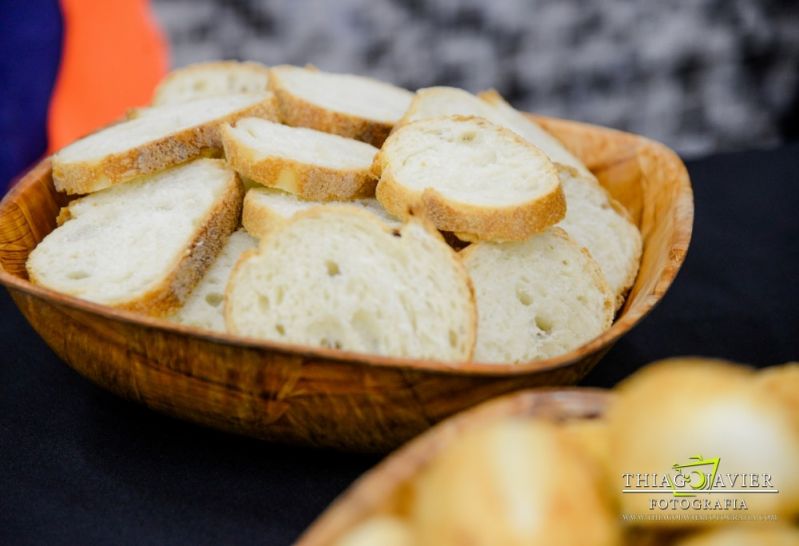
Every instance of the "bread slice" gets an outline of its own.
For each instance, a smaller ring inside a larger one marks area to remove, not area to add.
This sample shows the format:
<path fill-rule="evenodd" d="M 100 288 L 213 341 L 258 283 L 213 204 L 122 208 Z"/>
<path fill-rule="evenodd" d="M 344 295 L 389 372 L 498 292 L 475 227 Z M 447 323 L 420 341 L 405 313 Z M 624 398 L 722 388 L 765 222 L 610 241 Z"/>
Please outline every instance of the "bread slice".
<path fill-rule="evenodd" d="M 642 242 L 640 233 L 636 226 L 630 221 L 625 209 L 611 197 L 605 189 L 595 180 L 576 176 L 570 171 L 561 169 L 559 174 L 567 203 L 566 217 L 557 225 L 563 229 L 579 244 L 587 249 L 600 267 L 615 299 L 615 307 L 619 308 L 623 304 L 626 293 L 633 284 L 638 270 L 642 249 Z"/>
<path fill-rule="evenodd" d="M 479 319 L 477 343 L 474 357 L 476 361 L 490 363 L 520 363 L 557 356 L 576 348 L 599 335 L 611 325 L 613 314 L 613 296 L 598 266 L 589 253 L 558 228 L 551 228 L 524 241 L 509 243 L 476 243 L 460 252 L 475 287 Z"/>
<path fill-rule="evenodd" d="M 493 106 L 497 114 L 493 121 L 509 128 L 514 131 L 546 153 L 553 162 L 577 175 L 591 179 L 595 178 L 586 165 L 565 147 L 562 142 L 549 133 L 536 123 L 528 116 L 514 108 L 504 100 L 502 96 L 495 90 L 490 90 L 479 93 L 480 98 Z"/>
<path fill-rule="evenodd" d="M 221 129 L 226 159 L 234 169 L 247 178 L 268 187 L 281 189 L 307 199 L 322 200 L 347 199 L 374 195 L 376 180 L 370 169 L 373 160 L 378 150 L 369 144 L 305 128 L 295 128 L 256 118 L 238 120 L 235 126 L 227 125 Z"/>
<path fill-rule="evenodd" d="M 193 100 L 223 95 L 263 93 L 267 91 L 268 85 L 268 68 L 260 63 L 250 62 L 224 61 L 217 61 L 192 64 L 169 73 L 156 88 L 152 102 L 154 106 L 187 102 Z"/>
<path fill-rule="evenodd" d="M 553 162 L 567 167 L 587 178 L 594 177 L 583 163 L 566 149 L 557 139 L 548 133 L 526 115 L 514 109 L 495 91 L 486 91 L 477 96 L 458 88 L 440 86 L 421 89 L 417 91 L 406 113 L 397 125 L 443 115 L 467 115 L 481 117 L 513 131 L 529 142 L 543 151 Z"/>
<path fill-rule="evenodd" d="M 250 95 L 234 95 L 201 99 L 185 103 L 163 106 L 149 109 L 138 117 L 108 127 L 81 139 L 57 152 L 52 159 L 53 178 L 56 189 L 71 194 L 83 194 L 97 191 L 142 175 L 150 174 L 214 151 L 221 152 L 222 144 L 219 129 L 220 124 L 246 117 L 276 118 L 275 98 L 270 92 Z"/>
<path fill-rule="evenodd" d="M 155 315 L 167 315 L 183 303 L 215 258 L 228 236 L 238 225 L 242 196 L 242 185 L 235 173 L 220 160 L 202 159 L 183 166 L 108 189 L 73 201 L 62 216 L 63 224 L 47 235 L 28 257 L 27 268 L 31 281 L 62 293 L 110 306 Z"/>
<path fill-rule="evenodd" d="M 410 91 L 382 82 L 368 78 L 353 75 L 322 72 L 312 67 L 305 68 L 283 65 L 270 69 L 269 86 L 277 96 L 282 122 L 294 126 L 306 127 L 363 141 L 379 147 L 394 125 L 406 111 L 413 96 Z"/>
<path fill-rule="evenodd" d="M 469 360 L 474 345 L 476 321 L 472 288 L 462 263 L 436 232 L 421 221 L 414 219 L 397 230 L 393 230 L 359 207 L 316 207 L 297 215 L 279 230 L 274 230 L 261 240 L 258 250 L 245 254 L 235 268 L 228 286 L 226 302 L 226 323 L 229 331 L 244 336 L 381 355 L 455 361 Z"/>
<path fill-rule="evenodd" d="M 247 232 L 258 238 L 262 238 L 270 231 L 284 224 L 296 214 L 317 206 L 358 206 L 376 215 L 385 223 L 391 227 L 398 228 L 402 223 L 387 213 L 376 199 L 368 198 L 349 201 L 329 201 L 325 202 L 302 200 L 292 194 L 267 188 L 251 188 L 245 195 L 242 218 L 242 223 Z"/>
<path fill-rule="evenodd" d="M 392 133 L 375 159 L 374 171 L 381 174 L 375 196 L 389 213 L 400 218 L 406 218 L 413 212 L 426 216 L 441 230 L 456 232 L 469 239 L 501 241 L 522 240 L 563 219 L 566 207 L 556 169 L 544 153 L 511 131 L 493 124 L 481 118 L 466 116 L 446 116 L 426 119 L 404 125 Z"/>
<path fill-rule="evenodd" d="M 257 241 L 243 230 L 238 230 L 230 236 L 213 264 L 192 292 L 184 304 L 170 319 L 177 322 L 206 329 L 225 332 L 224 310 L 224 297 L 226 286 L 233 268 L 243 253 L 257 246 Z"/>

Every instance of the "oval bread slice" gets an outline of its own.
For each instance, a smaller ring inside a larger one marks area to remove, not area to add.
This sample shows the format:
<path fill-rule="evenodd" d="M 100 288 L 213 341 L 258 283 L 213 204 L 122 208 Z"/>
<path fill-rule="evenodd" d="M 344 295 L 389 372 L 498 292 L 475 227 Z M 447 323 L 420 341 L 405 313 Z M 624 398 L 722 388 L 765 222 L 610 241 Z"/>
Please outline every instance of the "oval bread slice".
<path fill-rule="evenodd" d="M 526 115 L 514 109 L 494 90 L 481 93 L 479 97 L 461 89 L 441 86 L 422 89 L 417 91 L 407 111 L 398 125 L 438 116 L 451 115 L 467 115 L 481 117 L 513 131 L 526 140 L 543 151 L 556 164 L 565 166 L 587 178 L 594 177 L 580 160 L 566 149 L 562 143 L 542 128 Z"/>
<path fill-rule="evenodd" d="M 268 85 L 268 67 L 256 62 L 218 61 L 192 64 L 170 72 L 159 84 L 155 91 L 153 101 L 154 106 L 186 102 L 197 99 L 223 95 L 263 93 L 267 91 Z"/>
<path fill-rule="evenodd" d="M 371 165 L 378 150 L 374 147 L 363 142 L 306 128 L 296 128 L 256 118 L 246 118 L 238 121 L 234 126 L 227 125 L 221 130 L 226 159 L 233 168 L 248 179 L 268 187 L 275 188 L 295 194 L 303 198 L 317 200 L 346 199 L 369 196 L 373 196 L 376 182 L 371 170 Z"/>
<path fill-rule="evenodd" d="M 184 324 L 221 332 L 225 332 L 224 307 L 224 297 L 227 284 L 233 268 L 243 253 L 257 246 L 257 240 L 251 236 L 245 231 L 240 229 L 230 235 L 215 261 L 187 299 L 184 305 L 172 316 L 171 320 Z"/>
<path fill-rule="evenodd" d="M 62 224 L 44 238 L 28 257 L 27 268 L 31 281 L 68 295 L 120 308 L 156 315 L 167 315 L 182 304 L 213 261 L 230 233 L 237 228 L 242 198 L 242 187 L 237 175 L 220 160 L 202 159 L 180 167 L 101 191 L 73 201 L 61 215 Z"/>
<path fill-rule="evenodd" d="M 477 343 L 473 360 L 489 363 L 520 363 L 557 356 L 576 348 L 599 335 L 611 325 L 613 314 L 613 296 L 604 279 L 598 265 L 587 252 L 558 228 L 551 228 L 524 241 L 509 243 L 476 243 L 463 250 L 461 254 L 475 288 L 479 318 Z"/>
<path fill-rule="evenodd" d="M 375 160 L 374 171 L 381 173 L 375 196 L 389 213 L 399 218 L 405 218 L 413 213 L 425 216 L 440 230 L 456 232 L 470 239 L 500 241 L 522 240 L 554 224 L 564 217 L 566 206 L 555 167 L 545 154 L 511 131 L 477 117 L 461 116 L 431 118 L 403 125 L 388 138 Z"/>
<path fill-rule="evenodd" d="M 639 266 L 642 249 L 642 242 L 639 230 L 629 219 L 624 208 L 614 200 L 597 181 L 573 175 L 570 171 L 560 170 L 561 183 L 567 200 L 567 214 L 558 226 L 565 230 L 576 242 L 587 249 L 600 267 L 615 299 L 615 309 L 621 307 L 628 289 L 633 285 Z"/>
<path fill-rule="evenodd" d="M 282 122 L 292 126 L 306 127 L 363 141 L 376 146 L 381 145 L 393 126 L 405 113 L 413 96 L 411 92 L 393 85 L 364 77 L 346 74 L 336 74 L 320 71 L 312 67 L 300 67 L 283 65 L 271 68 L 269 78 L 269 87 L 277 96 Z"/>
<path fill-rule="evenodd" d="M 276 118 L 276 107 L 274 97 L 270 92 L 251 95 L 234 95 L 201 99 L 185 103 L 150 108 L 140 116 L 108 127 L 72 143 L 55 154 L 52 160 L 53 178 L 56 189 L 71 194 L 91 193 L 140 176 L 153 173 L 200 156 L 210 151 L 221 151 L 222 145 L 219 127 L 222 123 L 231 122 L 243 117 Z"/>
<path fill-rule="evenodd" d="M 462 263 L 436 232 L 417 219 L 394 231 L 373 215 L 354 207 L 330 207 L 324 206 L 298 214 L 288 223 L 261 240 L 258 250 L 245 254 L 235 268 L 228 287 L 226 302 L 226 323 L 229 331 L 245 336 L 380 355 L 453 361 L 469 360 L 474 346 L 476 320 L 472 289 Z"/>
<path fill-rule="evenodd" d="M 258 238 L 262 238 L 269 232 L 284 224 L 296 214 L 310 209 L 317 206 L 356 206 L 376 215 L 385 223 L 391 227 L 399 227 L 402 223 L 387 213 L 376 199 L 368 198 L 349 201 L 329 201 L 325 202 L 302 200 L 292 194 L 267 188 L 251 188 L 245 195 L 242 218 L 242 223 L 247 232 Z"/>

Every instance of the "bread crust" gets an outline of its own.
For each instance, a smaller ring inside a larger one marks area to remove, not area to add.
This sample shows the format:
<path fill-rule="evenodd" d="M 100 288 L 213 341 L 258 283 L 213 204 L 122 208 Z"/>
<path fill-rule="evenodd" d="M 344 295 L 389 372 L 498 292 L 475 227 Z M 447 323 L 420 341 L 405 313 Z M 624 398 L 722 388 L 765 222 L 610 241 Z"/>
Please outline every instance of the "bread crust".
<path fill-rule="evenodd" d="M 278 70 L 280 66 L 269 70 L 269 89 L 275 94 L 281 122 L 287 125 L 298 127 L 305 127 L 354 139 L 365 142 L 377 147 L 381 146 L 393 128 L 393 123 L 365 118 L 350 114 L 329 110 L 304 99 L 290 92 L 281 80 Z M 305 67 L 309 70 L 317 70 L 312 67 Z"/>
<path fill-rule="evenodd" d="M 253 152 L 245 146 L 240 144 L 232 132 L 230 125 L 226 123 L 221 130 L 225 156 L 229 164 L 243 176 L 266 187 L 279 189 L 309 200 L 322 201 L 355 199 L 374 196 L 377 182 L 369 167 L 362 169 L 340 169 L 308 164 L 288 158 L 277 157 L 255 158 Z"/>
<path fill-rule="evenodd" d="M 372 169 L 372 173 L 379 173 L 380 178 L 376 190 L 376 197 L 387 211 L 398 218 L 405 219 L 412 215 L 424 215 L 440 230 L 455 232 L 460 239 L 472 242 L 483 240 L 500 242 L 522 240 L 555 224 L 565 216 L 566 202 L 559 180 L 552 191 L 534 200 L 507 207 L 483 206 L 458 202 L 447 198 L 434 188 L 426 188 L 421 191 L 410 190 L 396 179 L 390 165 L 392 159 L 387 157 L 389 140 L 376 157 Z M 495 125 L 481 118 L 470 116 L 446 116 L 451 119 L 476 120 L 504 133 L 509 138 L 539 154 L 544 154 L 510 130 Z M 548 171 L 553 179 L 558 179 L 554 164 L 550 163 Z M 412 122 L 391 135 L 390 139 L 399 135 L 401 130 L 421 122 Z"/>
<path fill-rule="evenodd" d="M 267 206 L 260 206 L 255 198 L 254 193 L 248 191 L 245 195 L 242 211 L 242 225 L 247 232 L 252 236 L 256 238 L 261 239 L 273 229 L 284 224 L 288 220 L 281 215 L 273 212 L 271 208 Z"/>
<path fill-rule="evenodd" d="M 103 302 L 104 305 L 154 316 L 167 316 L 180 307 L 217 257 L 229 235 L 238 228 L 243 196 L 243 185 L 234 171 L 229 169 L 229 178 L 223 193 L 224 197 L 205 215 L 183 253 L 174 259 L 168 275 L 146 292 L 134 298 L 122 301 Z M 42 284 L 38 278 L 35 271 L 28 268 L 29 278 L 34 284 Z"/>
<path fill-rule="evenodd" d="M 88 194 L 140 176 L 154 173 L 175 165 L 203 156 L 218 155 L 222 150 L 220 126 L 225 123 L 231 123 L 245 117 L 258 117 L 271 120 L 277 120 L 276 100 L 273 94 L 268 94 L 263 101 L 203 124 L 185 129 L 154 140 L 144 145 L 117 153 L 104 156 L 96 161 L 66 162 L 59 160 L 58 154 L 53 156 L 52 164 L 53 180 L 55 188 L 68 194 Z"/>
<path fill-rule="evenodd" d="M 161 100 L 166 93 L 171 83 L 177 79 L 183 78 L 194 73 L 204 71 L 210 69 L 245 69 L 256 73 L 260 73 L 266 76 L 268 83 L 269 68 L 261 63 L 250 61 L 221 60 L 221 61 L 202 62 L 194 63 L 172 71 L 159 83 L 154 92 L 153 96 L 152 105 L 157 106 L 161 104 Z M 266 86 L 263 91 L 267 90 Z"/>
<path fill-rule="evenodd" d="M 457 275 L 465 285 L 467 291 L 469 315 L 468 319 L 469 329 L 467 333 L 467 340 L 468 354 L 464 357 L 463 362 L 470 361 L 473 357 L 476 345 L 477 335 L 478 315 L 475 290 L 465 265 L 458 254 L 450 248 L 438 230 L 427 220 L 423 218 L 413 218 L 409 220 L 420 225 L 432 236 L 441 242 L 449 252 Z M 245 252 L 239 259 L 231 272 L 230 279 L 225 292 L 225 321 L 227 330 L 232 333 L 237 333 L 233 324 L 232 311 L 229 303 L 232 299 L 231 294 L 234 287 L 238 272 L 244 265 L 249 258 L 261 252 L 263 248 L 267 247 L 269 238 L 276 232 L 271 229 L 259 243 L 258 247 Z M 403 228 L 392 228 L 383 222 L 373 214 L 354 206 L 346 206 L 336 210 L 349 216 L 358 215 L 377 225 L 388 234 L 396 235 L 401 234 Z M 329 208 L 322 206 L 295 213 L 290 219 L 285 222 L 284 226 L 303 219 L 316 217 L 329 213 Z"/>

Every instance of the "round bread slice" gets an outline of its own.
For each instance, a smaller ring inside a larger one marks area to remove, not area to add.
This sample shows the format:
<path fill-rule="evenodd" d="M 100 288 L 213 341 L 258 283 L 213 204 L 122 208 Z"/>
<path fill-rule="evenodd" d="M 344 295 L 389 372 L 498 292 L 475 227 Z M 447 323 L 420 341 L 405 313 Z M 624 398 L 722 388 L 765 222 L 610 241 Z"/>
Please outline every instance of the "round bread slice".
<path fill-rule="evenodd" d="M 509 243 L 476 243 L 460 252 L 474 285 L 479 317 L 477 342 L 474 358 L 477 362 L 496 363 L 521 363 L 560 355 L 576 348 L 599 335 L 611 325 L 613 314 L 613 297 L 598 266 L 589 253 L 558 228 L 551 228 L 524 241 Z"/>
<path fill-rule="evenodd" d="M 276 106 L 274 97 L 270 92 L 250 95 L 233 95 L 207 98 L 183 103 L 150 108 L 136 117 L 113 125 L 80 139 L 57 152 L 52 159 L 53 181 L 57 190 L 72 194 L 91 193 L 140 176 L 153 173 L 201 156 L 211 151 L 221 151 L 222 147 L 219 125 L 246 117 L 276 118 Z"/>
<path fill-rule="evenodd" d="M 229 331 L 243 336 L 381 355 L 454 361 L 468 361 L 473 350 L 476 328 L 474 297 L 469 280 L 462 263 L 436 232 L 417 219 L 397 230 L 392 230 L 373 215 L 355 207 L 333 207 L 323 206 L 298 214 L 281 229 L 273 231 L 261 241 L 258 250 L 245 254 L 235 268 L 228 286 L 226 301 L 226 323 Z"/>
<path fill-rule="evenodd" d="M 235 170 L 252 181 L 268 187 L 280 189 L 297 195 L 303 198 L 317 200 L 348 199 L 374 195 L 375 178 L 371 171 L 371 165 L 378 149 L 366 143 L 310 129 L 291 127 L 256 118 L 241 119 L 233 126 L 227 125 L 221 130 L 226 159 Z"/>
<path fill-rule="evenodd" d="M 544 153 L 511 131 L 478 117 L 464 116 L 445 116 L 431 118 L 403 125 L 389 137 L 375 159 L 374 172 L 381 174 L 375 196 L 389 213 L 399 218 L 406 218 L 412 214 L 426 215 L 439 230 L 455 232 L 470 240 L 510 241 L 523 240 L 561 220 L 565 214 L 566 204 L 555 167 Z"/>
<path fill-rule="evenodd" d="M 294 126 L 307 127 L 363 141 L 378 146 L 382 144 L 393 126 L 407 110 L 413 96 L 410 91 L 372 79 L 353 75 L 322 72 L 312 67 L 300 67 L 283 65 L 271 68 L 269 76 L 269 86 L 277 96 L 282 122 Z"/>
<path fill-rule="evenodd" d="M 642 242 L 639 230 L 629 219 L 625 209 L 609 195 L 607 191 L 595 180 L 575 176 L 570 170 L 560 169 L 559 173 L 567 204 L 566 217 L 557 225 L 563 229 L 579 244 L 587 249 L 599 265 L 614 296 L 617 310 L 623 305 L 626 293 L 633 284 L 639 267 L 642 248 Z"/>
<path fill-rule="evenodd" d="M 267 91 L 268 85 L 268 67 L 256 62 L 241 62 L 231 61 L 204 62 L 192 64 L 170 72 L 159 84 L 154 92 L 153 106 L 186 102 L 197 99 L 223 95 L 262 93 Z"/>
<path fill-rule="evenodd" d="M 556 164 L 567 168 L 587 178 L 594 177 L 580 160 L 567 150 L 561 142 L 542 128 L 529 117 L 513 108 L 495 91 L 486 91 L 477 96 L 458 88 L 440 86 L 417 90 L 407 111 L 397 125 L 443 115 L 469 115 L 481 117 L 513 131 L 540 149 Z"/>
<path fill-rule="evenodd" d="M 246 194 L 243 207 L 242 224 L 249 234 L 258 238 L 262 238 L 270 231 L 284 224 L 296 214 L 317 206 L 355 206 L 360 207 L 376 215 L 385 223 L 391 227 L 399 227 L 402 223 L 387 213 L 376 199 L 368 198 L 349 201 L 329 201 L 325 202 L 302 200 L 292 194 L 267 188 L 252 188 Z"/>

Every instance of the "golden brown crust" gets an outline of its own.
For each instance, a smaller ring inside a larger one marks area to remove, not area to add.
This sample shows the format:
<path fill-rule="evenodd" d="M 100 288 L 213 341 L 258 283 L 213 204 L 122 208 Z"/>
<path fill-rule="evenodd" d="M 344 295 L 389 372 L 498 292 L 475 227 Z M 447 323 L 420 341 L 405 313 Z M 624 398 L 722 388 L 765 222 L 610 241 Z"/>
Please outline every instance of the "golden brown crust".
<path fill-rule="evenodd" d="M 339 169 L 303 163 L 287 158 L 276 157 L 254 158 L 252 152 L 245 146 L 239 144 L 237 139 L 231 134 L 229 124 L 222 127 L 222 137 L 226 159 L 233 169 L 249 179 L 265 186 L 282 190 L 299 196 L 305 199 L 317 201 L 342 200 L 373 197 L 375 192 L 376 180 L 368 167 L 362 170 L 350 169 Z"/>
<path fill-rule="evenodd" d="M 263 101 L 207 123 L 180 131 L 152 141 L 142 146 L 106 156 L 97 161 L 87 162 L 61 162 L 56 154 L 52 159 L 53 179 L 55 188 L 68 194 L 84 194 L 94 192 L 131 179 L 163 170 L 169 167 L 209 154 L 218 154 L 222 149 L 220 126 L 226 123 L 231 123 L 245 117 L 258 117 L 271 120 L 277 120 L 277 109 L 275 95 L 269 94 Z"/>
<path fill-rule="evenodd" d="M 256 238 L 261 239 L 269 233 L 274 228 L 284 224 L 288 219 L 279 214 L 274 212 L 270 206 L 262 206 L 255 198 L 253 192 L 247 192 L 244 198 L 244 202 L 242 212 L 242 225 L 247 232 L 252 236 Z"/>
<path fill-rule="evenodd" d="M 186 250 L 181 256 L 177 257 L 169 275 L 158 285 L 139 297 L 119 304 L 108 304 L 117 308 L 144 313 L 155 316 L 165 316 L 170 314 L 182 305 L 217 257 L 228 238 L 238 227 L 243 196 L 243 187 L 237 175 L 232 172 L 224 193 L 224 198 L 200 221 L 199 226 Z"/>
<path fill-rule="evenodd" d="M 391 131 L 393 124 L 330 110 L 303 99 L 287 90 L 282 82 L 278 71 L 270 70 L 269 77 L 269 88 L 275 94 L 279 111 L 280 121 L 286 125 L 298 127 L 305 127 L 354 139 L 365 142 L 377 147 L 381 146 Z"/>
<path fill-rule="evenodd" d="M 381 173 L 375 196 L 389 213 L 403 220 L 413 214 L 426 216 L 439 230 L 455 232 L 460 239 L 472 242 L 480 240 L 497 241 L 513 241 L 522 240 L 555 224 L 565 216 L 566 208 L 565 197 L 559 182 L 551 192 L 534 200 L 510 207 L 482 206 L 457 202 L 446 198 L 433 188 L 426 188 L 420 192 L 410 190 L 397 181 L 390 166 L 390 159 L 386 157 L 388 143 L 377 155 L 372 167 L 372 173 Z M 478 120 L 502 132 L 509 138 L 520 144 L 535 150 L 536 154 L 542 154 L 526 141 L 511 131 L 494 125 L 489 122 L 473 116 L 446 116 L 453 119 Z M 550 173 L 553 179 L 558 179 L 553 164 Z M 405 127 L 410 127 L 419 122 L 412 122 Z M 401 133 L 397 132 L 391 138 Z"/>

